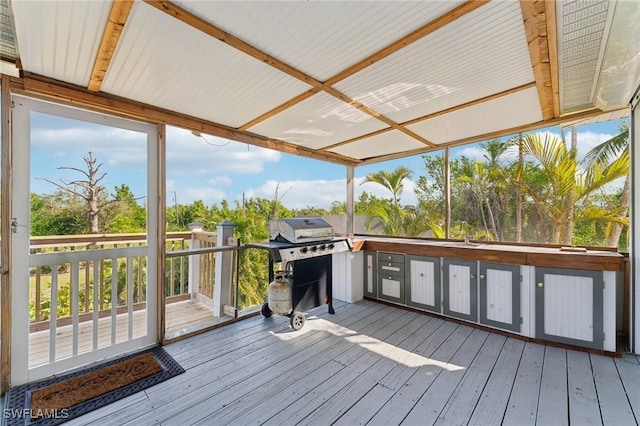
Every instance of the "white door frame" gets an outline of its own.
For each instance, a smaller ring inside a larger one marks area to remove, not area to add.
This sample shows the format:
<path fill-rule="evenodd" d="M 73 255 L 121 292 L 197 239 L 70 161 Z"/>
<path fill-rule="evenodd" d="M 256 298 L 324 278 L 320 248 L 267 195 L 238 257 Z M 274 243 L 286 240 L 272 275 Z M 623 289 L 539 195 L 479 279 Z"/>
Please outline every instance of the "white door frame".
<path fill-rule="evenodd" d="M 13 197 L 13 215 L 17 220 L 18 226 L 13 236 L 11 245 L 12 255 L 11 266 L 12 270 L 11 373 L 11 386 L 26 383 L 70 369 L 120 354 L 151 346 L 157 343 L 157 295 L 158 267 L 157 248 L 159 243 L 157 234 L 158 220 L 158 176 L 157 163 L 158 151 L 156 126 L 148 124 L 14 95 L 12 115 L 13 125 L 12 133 L 13 147 L 12 155 L 13 175 L 12 193 Z M 147 255 L 147 284 L 146 288 L 147 332 L 145 336 L 45 364 L 29 368 L 29 263 L 30 183 L 30 111 L 32 111 L 140 132 L 147 134 L 147 236 L 148 240 Z"/>

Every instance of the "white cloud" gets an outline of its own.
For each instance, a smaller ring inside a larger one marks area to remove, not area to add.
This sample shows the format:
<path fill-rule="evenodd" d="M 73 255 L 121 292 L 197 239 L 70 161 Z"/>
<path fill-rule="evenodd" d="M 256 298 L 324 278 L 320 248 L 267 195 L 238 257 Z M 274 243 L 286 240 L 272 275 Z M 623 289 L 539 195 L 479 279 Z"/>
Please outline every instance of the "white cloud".
<path fill-rule="evenodd" d="M 212 178 L 207 180 L 207 184 L 213 186 L 230 186 L 234 183 L 233 182 L 231 178 L 227 176 L 217 176 L 219 177 Z"/>
<path fill-rule="evenodd" d="M 249 147 L 240 143 L 231 143 L 227 140 L 210 136 L 196 137 L 186 130 L 175 128 L 169 128 L 167 136 L 167 170 L 169 174 L 184 175 L 216 175 L 232 173 L 239 174 L 253 174 L 263 172 L 265 164 L 277 162 L 282 158 L 280 152 L 253 146 Z"/>
<path fill-rule="evenodd" d="M 471 145 L 465 147 L 460 150 L 459 154 L 468 158 L 472 160 L 483 161 L 485 160 L 484 155 L 486 155 L 486 151 L 479 146 L 475 145 Z"/>
<path fill-rule="evenodd" d="M 248 198 L 257 197 L 273 199 L 275 195 L 276 187 L 278 187 L 278 197 L 286 208 L 302 208 L 310 206 L 314 207 L 329 208 L 333 201 L 344 202 L 346 198 L 346 179 L 337 179 L 335 180 L 305 180 L 275 181 L 271 180 L 258 187 L 247 190 L 245 194 Z M 389 191 L 378 184 L 369 182 L 362 184 L 364 177 L 355 177 L 354 182 L 354 189 L 356 200 L 362 192 L 366 191 L 380 198 L 391 198 Z M 417 200 L 414 189 L 415 185 L 412 181 L 405 180 L 401 200 L 401 204 L 415 204 Z"/>
<path fill-rule="evenodd" d="M 184 189 L 179 192 L 177 202 L 180 204 L 190 204 L 197 200 L 202 200 L 205 205 L 212 205 L 226 199 L 226 193 L 218 188 L 208 187 L 199 187 L 201 188 L 192 187 Z"/>

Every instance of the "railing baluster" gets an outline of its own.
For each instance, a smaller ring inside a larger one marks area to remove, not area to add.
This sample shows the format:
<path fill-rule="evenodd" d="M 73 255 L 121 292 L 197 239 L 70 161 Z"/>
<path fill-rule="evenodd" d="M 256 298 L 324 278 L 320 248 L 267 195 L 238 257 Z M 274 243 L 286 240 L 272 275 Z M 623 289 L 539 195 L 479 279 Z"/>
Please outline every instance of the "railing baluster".
<path fill-rule="evenodd" d="M 89 295 L 91 294 L 90 287 L 90 278 L 91 274 L 90 272 L 91 266 L 91 262 L 87 261 L 84 262 L 85 270 L 85 287 L 84 292 L 85 296 L 84 301 L 84 313 L 89 312 L 90 300 Z"/>
<path fill-rule="evenodd" d="M 130 341 L 133 337 L 133 305 L 134 301 L 133 296 L 133 285 L 134 287 L 133 278 L 133 257 L 127 255 L 127 273 L 126 277 L 127 295 L 127 302 L 128 324 L 128 338 Z"/>
<path fill-rule="evenodd" d="M 51 363 L 55 362 L 56 352 L 57 319 L 58 293 L 58 269 L 59 265 L 52 265 L 51 292 L 49 322 L 49 362 Z"/>
<path fill-rule="evenodd" d="M 78 298 L 79 288 L 79 262 L 72 262 L 71 269 L 73 272 L 70 284 L 70 292 L 72 295 L 70 299 L 73 328 L 73 334 L 72 355 L 75 356 L 78 354 L 79 322 L 79 302 Z"/>
<path fill-rule="evenodd" d="M 119 287 L 117 271 L 117 259 L 112 257 L 111 262 L 111 343 L 113 346 L 116 342 L 117 314 L 118 304 L 119 298 L 118 287 Z"/>
<path fill-rule="evenodd" d="M 99 329 L 99 310 L 98 301 L 99 291 L 97 283 L 99 278 L 98 275 L 100 271 L 96 264 L 99 261 L 93 261 L 93 325 L 93 348 L 95 351 L 98 347 Z"/>

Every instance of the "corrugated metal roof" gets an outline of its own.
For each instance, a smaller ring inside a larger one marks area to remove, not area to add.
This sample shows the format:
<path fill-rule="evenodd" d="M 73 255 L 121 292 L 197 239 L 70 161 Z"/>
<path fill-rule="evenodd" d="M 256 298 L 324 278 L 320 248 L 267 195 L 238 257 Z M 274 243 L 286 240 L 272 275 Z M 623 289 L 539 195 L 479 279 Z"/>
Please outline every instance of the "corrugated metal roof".
<path fill-rule="evenodd" d="M 132 97 L 143 102 L 236 127 L 289 99 L 307 90 L 311 87 L 199 31 L 181 24 L 167 15 L 143 3 L 137 3 L 132 11 L 103 84 L 104 91 L 125 97 Z M 192 48 L 187 49 L 175 40 L 188 40 Z M 159 87 L 175 87 L 181 90 L 158 90 Z"/>
<path fill-rule="evenodd" d="M 400 153 L 417 149 L 423 148 L 424 145 L 412 138 L 397 130 L 393 130 L 358 141 L 330 149 L 329 151 L 360 159 L 365 159 Z"/>
<path fill-rule="evenodd" d="M 63 2 L 20 1 L 12 3 L 22 65 L 25 70 L 66 82 L 86 87 L 97 53 L 100 42 L 109 14 L 111 3 L 107 1 L 67 1 Z"/>
<path fill-rule="evenodd" d="M 454 1 L 398 2 L 328 2 L 290 2 L 230 1 L 209 2 L 179 1 L 175 2 L 190 11 L 214 23 L 223 29 L 314 77 L 320 80 L 326 80 L 356 62 L 381 49 L 422 25 L 449 11 L 463 1 Z"/>
<path fill-rule="evenodd" d="M 388 127 L 386 124 L 357 109 L 352 106 L 324 93 L 320 93 L 249 129 L 252 132 L 266 135 L 272 138 L 283 140 L 315 149 L 329 146 L 345 139 L 349 139 Z"/>
<path fill-rule="evenodd" d="M 371 66 L 336 85 L 339 89 L 368 106 L 398 122 L 403 122 L 533 81 L 530 59 L 523 28 L 519 4 L 515 2 L 508 3 L 494 2 L 476 10 L 393 55 Z"/>
<path fill-rule="evenodd" d="M 479 104 L 442 115 L 408 126 L 412 130 L 437 144 L 442 144 L 452 140 L 461 140 L 476 135 L 480 135 L 498 131 L 505 128 L 513 128 L 523 124 L 537 122 L 542 120 L 538 95 L 535 87 Z"/>
<path fill-rule="evenodd" d="M 615 85 L 620 78 L 638 82 L 640 67 L 632 64 L 640 49 L 630 36 L 611 46 L 607 27 L 615 28 L 610 14 L 622 7 L 613 1 L 563 2 L 554 7 L 551 2 L 480 1 L 430 2 L 251 2 L 145 1 L 125 2 L 70 0 L 13 1 L 18 57 L 14 62 L 26 72 L 21 91 L 68 100 L 70 83 L 85 99 L 88 91 L 95 95 L 87 106 L 141 118 L 140 113 L 158 107 L 151 121 L 177 124 L 191 129 L 280 150 L 350 164 L 433 149 L 478 138 L 597 115 L 599 105 L 609 111 L 624 107 L 630 84 Z M 640 8 L 625 8 L 626 21 L 640 21 Z M 132 101 L 127 111 L 126 102 L 113 106 L 113 95 Z M 603 77 L 602 60 L 617 72 Z"/>

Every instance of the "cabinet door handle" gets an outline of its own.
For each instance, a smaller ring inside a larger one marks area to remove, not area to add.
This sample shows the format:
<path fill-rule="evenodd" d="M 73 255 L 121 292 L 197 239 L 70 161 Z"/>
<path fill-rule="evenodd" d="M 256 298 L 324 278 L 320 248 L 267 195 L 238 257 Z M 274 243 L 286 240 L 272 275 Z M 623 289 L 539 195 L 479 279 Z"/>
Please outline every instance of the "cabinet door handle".
<path fill-rule="evenodd" d="M 537 284 L 539 288 L 543 288 L 544 284 L 541 282 L 540 282 Z"/>
<path fill-rule="evenodd" d="M 481 274 L 480 277 L 480 279 L 484 279 L 487 277 L 483 274 Z"/>
<path fill-rule="evenodd" d="M 475 279 L 476 277 L 476 275 L 475 274 L 471 274 L 470 277 L 471 279 Z"/>

